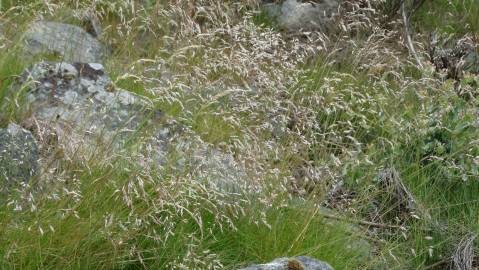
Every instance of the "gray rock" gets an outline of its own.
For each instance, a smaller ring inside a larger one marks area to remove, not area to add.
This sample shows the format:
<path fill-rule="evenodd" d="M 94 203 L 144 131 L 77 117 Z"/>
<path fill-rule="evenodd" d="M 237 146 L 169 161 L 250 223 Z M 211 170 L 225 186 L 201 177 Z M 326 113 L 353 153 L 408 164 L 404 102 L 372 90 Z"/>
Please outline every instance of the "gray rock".
<path fill-rule="evenodd" d="M 281 9 L 282 5 L 277 3 L 271 2 L 270 4 L 269 2 L 263 4 L 263 8 L 267 15 L 272 18 L 277 19 L 281 16 Z"/>
<path fill-rule="evenodd" d="M 479 74 L 479 55 L 477 51 L 477 43 L 471 38 L 467 36 L 464 37 L 455 41 L 447 40 L 439 40 L 442 38 L 435 33 L 433 33 L 430 51 L 431 62 L 433 63 L 438 71 L 444 71 L 446 74 L 446 78 L 461 79 L 466 71 L 473 74 Z"/>
<path fill-rule="evenodd" d="M 55 130 L 61 130 L 58 135 L 61 145 L 69 145 L 74 148 L 87 142 L 86 146 L 91 145 L 92 149 L 101 144 L 119 142 L 138 131 L 146 121 L 159 117 L 160 112 L 152 110 L 151 106 L 147 100 L 127 91 L 115 87 L 105 72 L 102 64 L 64 63 L 41 62 L 26 71 L 22 77 L 23 84 L 30 85 L 27 97 L 29 107 L 33 113 L 33 117 L 39 120 L 46 121 L 55 126 Z"/>
<path fill-rule="evenodd" d="M 195 182 L 207 185 L 210 189 L 224 192 L 231 194 L 238 194 L 245 190 L 252 191 L 251 183 L 247 181 L 248 178 L 244 166 L 238 163 L 231 154 L 224 153 L 201 140 L 200 136 L 184 129 L 182 126 L 173 122 L 164 125 L 155 131 L 154 136 L 149 138 L 143 148 L 144 159 L 144 166 L 149 168 L 149 164 L 160 165 L 165 165 L 178 174 L 190 179 Z M 166 160 L 169 164 L 164 164 Z"/>
<path fill-rule="evenodd" d="M 85 138 L 99 136 L 105 138 L 125 138 L 134 133 L 144 124 L 161 118 L 162 114 L 159 110 L 154 110 L 151 102 L 147 99 L 125 90 L 115 87 L 101 64 L 89 63 L 45 62 L 39 62 L 24 72 L 21 82 L 29 87 L 27 96 L 28 106 L 36 119 L 49 122 L 51 124 L 57 123 L 66 133 L 76 133 Z M 171 134 L 162 130 L 157 130 L 158 137 L 163 140 Z"/>
<path fill-rule="evenodd" d="M 79 27 L 72 25 L 54 22 L 49 22 L 39 21 L 32 24 L 24 35 L 25 45 L 25 51 L 27 55 L 35 55 L 43 53 L 55 54 L 61 56 L 63 60 L 67 62 L 100 63 L 102 59 L 102 55 L 103 49 L 101 44 L 91 35 Z"/>
<path fill-rule="evenodd" d="M 340 4 L 339 0 L 307 1 L 305 0 L 287 0 L 280 3 L 275 2 L 263 4 L 267 14 L 278 22 L 279 26 L 287 31 L 312 30 L 329 31 L 333 26 L 333 17 L 337 12 Z"/>
<path fill-rule="evenodd" d="M 0 189 L 7 187 L 14 182 L 26 182 L 33 176 L 37 174 L 39 166 L 38 164 L 39 156 L 37 144 L 30 132 L 15 124 L 11 124 L 5 129 L 0 129 L 0 179 L 3 182 Z"/>
<path fill-rule="evenodd" d="M 317 260 L 309 257 L 303 256 L 291 258 L 280 258 L 276 259 L 269 263 L 265 264 L 255 265 L 245 268 L 239 270 L 334 270 L 328 263 Z"/>
<path fill-rule="evenodd" d="M 139 164 L 144 167 L 165 165 L 167 159 L 173 156 L 179 156 L 175 162 L 176 170 L 188 172 L 193 180 L 207 183 L 223 190 L 237 192 L 242 179 L 247 179 L 244 171 L 234 160 L 231 155 L 225 154 L 211 147 L 194 134 L 185 132 L 181 126 L 175 123 L 168 123 L 159 110 L 155 110 L 148 100 L 125 90 L 115 88 L 100 64 L 66 63 L 41 62 L 26 71 L 22 77 L 23 84 L 30 85 L 27 97 L 28 105 L 35 119 L 48 123 L 52 130 L 56 130 L 58 141 L 68 156 L 78 153 L 116 152 L 127 151 L 128 156 L 135 155 L 131 151 L 137 151 Z M 135 149 L 121 147 L 147 124 L 150 130 L 141 136 L 145 136 Z"/>
<path fill-rule="evenodd" d="M 185 139 L 181 139 L 177 141 L 171 151 L 176 154 L 181 153 L 181 157 L 177 163 L 180 167 L 186 169 L 188 173 L 193 172 L 192 176 L 199 182 L 203 182 L 213 188 L 230 193 L 239 193 L 243 190 L 249 190 L 246 174 L 244 168 L 237 163 L 232 156 L 213 148 L 201 141 L 198 137 L 190 135 Z"/>
<path fill-rule="evenodd" d="M 473 50 L 466 53 L 463 58 L 464 63 L 463 68 L 463 70 L 474 74 L 479 74 L 479 54 L 475 51 Z"/>

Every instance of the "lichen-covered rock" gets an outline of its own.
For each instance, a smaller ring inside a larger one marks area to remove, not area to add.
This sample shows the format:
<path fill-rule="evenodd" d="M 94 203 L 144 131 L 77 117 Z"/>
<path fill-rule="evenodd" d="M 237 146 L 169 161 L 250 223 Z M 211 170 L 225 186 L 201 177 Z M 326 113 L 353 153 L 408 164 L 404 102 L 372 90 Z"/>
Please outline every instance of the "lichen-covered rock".
<path fill-rule="evenodd" d="M 162 113 L 158 110 L 154 110 L 152 105 L 147 99 L 125 90 L 115 87 L 101 64 L 88 63 L 41 62 L 24 71 L 21 82 L 28 86 L 27 104 L 35 119 L 47 122 L 51 125 L 55 125 L 63 131 L 58 135 L 66 137 L 71 140 L 71 135 L 75 134 L 84 139 L 101 137 L 105 140 L 112 139 L 121 140 L 136 132 L 145 124 L 154 120 L 160 120 Z M 163 133 L 158 130 L 159 135 Z"/>
<path fill-rule="evenodd" d="M 100 64 L 66 63 L 40 62 L 26 71 L 22 77 L 23 84 L 30 86 L 27 96 L 28 105 L 36 122 L 47 123 L 48 129 L 56 132 L 53 141 L 61 146 L 67 156 L 82 153 L 87 154 L 106 153 L 126 151 L 128 156 L 136 155 L 131 151 L 137 152 L 137 162 L 142 166 L 163 166 L 169 157 L 178 156 L 174 164 L 177 170 L 191 173 L 192 180 L 208 183 L 223 190 L 238 192 L 240 184 L 245 177 L 245 173 L 230 155 L 222 153 L 203 142 L 195 134 L 184 132 L 179 124 L 166 122 L 159 110 L 154 109 L 147 99 L 115 87 Z M 121 147 L 140 131 L 144 126 L 148 126 L 148 131 L 140 135 L 143 137 L 133 149 Z"/>
<path fill-rule="evenodd" d="M 113 135 L 122 137 L 137 130 L 148 114 L 152 113 L 150 104 L 144 99 L 128 91 L 116 88 L 106 74 L 101 64 L 66 63 L 41 62 L 35 65 L 24 73 L 22 79 L 24 83 L 32 82 L 28 95 L 29 106 L 36 118 L 60 123 L 78 133 L 97 135 L 101 134 L 104 139 Z"/>
<path fill-rule="evenodd" d="M 462 78 L 464 73 L 467 72 L 474 74 L 479 74 L 479 55 L 477 51 L 477 45 L 471 38 L 467 36 L 453 42 L 443 41 L 439 40 L 440 38 L 437 34 L 433 34 L 432 38 L 432 42 L 430 50 L 430 55 L 432 63 L 435 65 L 437 71 L 442 71 L 446 73 L 447 78 L 460 79 Z"/>
<path fill-rule="evenodd" d="M 328 263 L 304 256 L 298 256 L 300 257 L 288 258 L 280 258 L 276 259 L 269 263 L 265 264 L 260 264 L 241 269 L 239 270 L 334 270 Z"/>
<path fill-rule="evenodd" d="M 0 129 L 0 189 L 7 187 L 12 183 L 18 181 L 23 182 L 27 182 L 30 178 L 38 173 L 38 163 L 39 157 L 37 144 L 30 132 L 15 124 L 11 124 L 5 129 Z"/>
<path fill-rule="evenodd" d="M 330 30 L 333 26 L 333 18 L 338 12 L 340 1 L 336 0 L 287 0 L 282 2 L 279 1 L 275 1 L 271 3 L 265 3 L 264 7 L 268 15 L 277 21 L 280 27 L 288 31 L 311 30 L 319 30 L 324 32 Z"/>
<path fill-rule="evenodd" d="M 43 53 L 59 55 L 64 61 L 69 62 L 98 63 L 102 62 L 102 56 L 103 50 L 102 46 L 98 40 L 78 26 L 54 22 L 37 21 L 30 26 L 24 36 L 25 43 L 25 52 L 29 55 L 35 55 Z"/>

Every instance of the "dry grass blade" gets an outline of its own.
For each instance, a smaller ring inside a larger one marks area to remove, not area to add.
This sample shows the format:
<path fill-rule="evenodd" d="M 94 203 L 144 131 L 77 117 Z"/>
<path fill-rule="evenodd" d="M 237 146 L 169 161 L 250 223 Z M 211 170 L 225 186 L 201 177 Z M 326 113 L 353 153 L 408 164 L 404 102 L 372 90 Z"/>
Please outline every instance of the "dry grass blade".
<path fill-rule="evenodd" d="M 473 234 L 469 234 L 464 237 L 459 243 L 456 248 L 452 257 L 451 269 L 458 270 L 469 270 L 473 269 L 474 258 L 475 260 L 474 241 L 477 235 Z"/>
<path fill-rule="evenodd" d="M 411 212 L 417 210 L 417 204 L 415 199 L 413 195 L 407 188 L 402 181 L 398 173 L 395 168 L 388 168 L 381 171 L 379 175 L 379 180 L 388 193 L 392 195 L 398 202 L 399 206 Z"/>

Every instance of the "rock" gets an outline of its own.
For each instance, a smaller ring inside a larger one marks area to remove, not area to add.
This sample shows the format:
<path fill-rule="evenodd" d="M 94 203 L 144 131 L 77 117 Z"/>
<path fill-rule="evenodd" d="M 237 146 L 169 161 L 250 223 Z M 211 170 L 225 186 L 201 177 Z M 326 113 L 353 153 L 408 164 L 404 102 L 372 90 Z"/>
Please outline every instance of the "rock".
<path fill-rule="evenodd" d="M 0 189 L 7 187 L 14 182 L 27 182 L 30 178 L 38 173 L 39 164 L 38 163 L 39 157 L 37 144 L 30 132 L 15 124 L 11 124 L 5 129 L 0 129 L 0 179 L 2 183 Z"/>
<path fill-rule="evenodd" d="M 281 9 L 282 5 L 273 1 L 267 1 L 269 2 L 264 1 L 263 4 L 263 9 L 269 17 L 276 19 L 278 19 L 281 15 Z"/>
<path fill-rule="evenodd" d="M 446 73 L 446 78 L 459 79 L 463 77 L 465 71 L 473 74 L 479 74 L 479 55 L 477 51 L 477 44 L 469 37 L 464 37 L 453 42 L 447 41 L 439 41 L 440 37 L 435 32 L 432 36 L 432 41 L 430 51 L 430 59 L 436 68 L 437 71 L 442 71 Z"/>
<path fill-rule="evenodd" d="M 25 44 L 26 42 L 25 50 L 28 55 L 35 55 L 43 53 L 55 54 L 61 56 L 63 61 L 69 62 L 96 63 L 102 62 L 102 57 L 103 49 L 101 44 L 91 35 L 79 27 L 72 25 L 54 22 L 49 22 L 39 21 L 33 23 L 24 35 Z"/>
<path fill-rule="evenodd" d="M 139 130 L 141 125 L 147 120 L 160 116 L 160 111 L 153 111 L 148 101 L 128 91 L 116 88 L 106 74 L 102 64 L 66 63 L 40 62 L 23 73 L 21 81 L 26 85 L 30 85 L 27 95 L 28 106 L 32 113 L 34 118 L 44 122 L 48 122 L 52 130 L 57 130 L 58 140 L 68 153 L 74 153 L 80 145 L 87 151 L 89 147 L 94 151 L 101 145 L 115 146 L 121 144 L 127 138 Z"/>
<path fill-rule="evenodd" d="M 28 94 L 29 104 L 36 118 L 68 123 L 70 127 L 82 129 L 85 133 L 95 134 L 101 131 L 105 136 L 111 132 L 129 133 L 138 128 L 140 124 L 148 113 L 152 113 L 150 104 L 144 99 L 130 92 L 115 87 L 110 79 L 106 74 L 102 64 L 66 63 L 43 62 L 35 65 L 22 75 L 23 83 L 30 81 L 34 83 Z"/>
<path fill-rule="evenodd" d="M 175 123 L 168 123 L 159 110 L 155 110 L 147 99 L 115 87 L 101 64 L 40 62 L 23 73 L 21 81 L 26 85 L 30 85 L 27 95 L 28 109 L 33 113 L 34 123 L 42 122 L 51 130 L 55 130 L 56 134 L 51 141 L 58 141 L 67 156 L 71 156 L 80 153 L 91 153 L 128 151 L 128 156 L 136 155 L 131 151 L 136 151 L 139 157 L 137 161 L 142 167 L 163 166 L 170 156 L 179 156 L 175 163 L 175 170 L 188 172 L 193 180 L 207 183 L 226 191 L 239 192 L 242 179 L 246 179 L 246 174 L 230 155 L 222 153 L 206 144 L 195 134 L 184 132 L 182 127 Z M 132 149 L 122 147 L 145 126 L 149 127 L 138 147 Z M 113 156 L 107 153 L 107 157 Z"/>
<path fill-rule="evenodd" d="M 479 74 L 479 55 L 474 49 L 466 54 L 465 54 L 463 58 L 464 62 L 463 70 L 469 72 L 473 74 Z"/>
<path fill-rule="evenodd" d="M 333 19 L 338 10 L 340 2 L 337 0 L 321 0 L 323 1 L 313 0 L 309 1 L 305 0 L 287 0 L 280 3 L 275 2 L 271 3 L 264 3 L 264 9 L 269 16 L 277 21 L 280 27 L 288 31 L 310 30 L 329 31 L 333 26 Z"/>
<path fill-rule="evenodd" d="M 265 264 L 254 265 L 249 267 L 240 269 L 241 270 L 334 270 L 328 263 L 317 260 L 309 257 L 303 256 L 291 258 L 280 258 L 276 259 L 269 263 Z"/>
<path fill-rule="evenodd" d="M 191 180 L 199 183 L 208 185 L 210 189 L 230 194 L 234 193 L 238 194 L 246 190 L 252 191 L 244 166 L 235 161 L 231 154 L 224 153 L 201 140 L 200 136 L 190 131 L 184 129 L 181 125 L 174 123 L 163 124 L 162 128 L 155 131 L 154 135 L 148 139 L 143 149 L 143 167 L 149 167 L 149 164 L 158 165 L 167 165 L 170 170 L 173 170 Z M 168 160 L 168 164 L 164 163 Z"/>
<path fill-rule="evenodd" d="M 198 137 L 190 135 L 187 139 L 179 140 L 171 151 L 176 154 L 181 153 L 181 157 L 178 161 L 178 165 L 187 170 L 189 174 L 190 171 L 194 172 L 193 177 L 200 182 L 206 183 L 215 189 L 231 193 L 239 193 L 243 190 L 249 189 L 247 181 L 247 176 L 243 167 L 235 161 L 233 157 L 209 146 L 203 142 Z"/>

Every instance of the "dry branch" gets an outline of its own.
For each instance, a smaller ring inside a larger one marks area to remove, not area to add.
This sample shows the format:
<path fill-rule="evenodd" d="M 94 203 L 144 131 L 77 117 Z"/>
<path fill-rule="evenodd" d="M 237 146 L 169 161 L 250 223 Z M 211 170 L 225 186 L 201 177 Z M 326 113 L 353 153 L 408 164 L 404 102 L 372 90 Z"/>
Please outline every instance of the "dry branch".
<path fill-rule="evenodd" d="M 409 19 L 411 15 L 407 17 L 405 6 L 405 0 L 401 1 L 401 10 L 403 21 L 405 33 L 405 37 L 407 42 L 407 46 L 410 52 L 414 57 L 417 63 L 420 68 L 423 68 L 423 65 L 414 47 L 412 37 L 411 39 L 410 28 Z"/>

